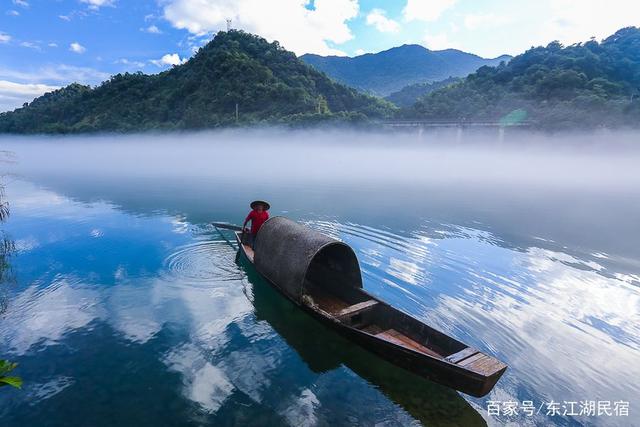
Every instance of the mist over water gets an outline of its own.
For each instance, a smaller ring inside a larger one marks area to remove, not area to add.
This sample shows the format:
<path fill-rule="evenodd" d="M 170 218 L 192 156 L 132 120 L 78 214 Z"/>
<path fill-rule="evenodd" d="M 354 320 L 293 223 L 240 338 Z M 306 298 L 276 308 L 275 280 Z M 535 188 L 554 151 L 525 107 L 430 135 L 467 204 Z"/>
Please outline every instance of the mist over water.
<path fill-rule="evenodd" d="M 631 411 L 639 407 L 640 358 L 640 146 L 638 133 L 612 132 L 546 135 L 507 130 L 503 139 L 496 133 L 369 133 L 346 131 L 298 132 L 273 129 L 160 135 L 0 138 L 0 149 L 14 153 L 14 162 L 1 164 L 13 213 L 5 228 L 18 249 L 10 261 L 18 279 L 8 290 L 8 310 L 0 321 L 0 352 L 21 363 L 27 393 L 0 401 L 0 421 L 39 423 L 50 408 L 66 408 L 87 392 L 117 396 L 112 410 L 124 418 L 138 410 L 137 425 L 171 421 L 184 424 L 240 422 L 253 415 L 268 424 L 375 424 L 406 425 L 410 423 L 466 425 L 532 421 L 538 423 L 628 425 L 629 419 L 546 415 L 486 418 L 487 400 L 579 401 L 586 400 L 630 401 Z M 491 394 L 483 399 L 464 397 L 395 369 L 342 341 L 290 307 L 245 265 L 236 263 L 234 250 L 207 223 L 211 221 L 242 222 L 252 199 L 269 199 L 273 215 L 286 215 L 349 243 L 356 251 L 363 271 L 365 289 L 429 324 L 508 363 L 509 369 Z M 88 400 L 81 420 L 91 420 L 107 409 L 99 398 Z M 132 403 L 130 396 L 150 387 L 152 391 Z"/>

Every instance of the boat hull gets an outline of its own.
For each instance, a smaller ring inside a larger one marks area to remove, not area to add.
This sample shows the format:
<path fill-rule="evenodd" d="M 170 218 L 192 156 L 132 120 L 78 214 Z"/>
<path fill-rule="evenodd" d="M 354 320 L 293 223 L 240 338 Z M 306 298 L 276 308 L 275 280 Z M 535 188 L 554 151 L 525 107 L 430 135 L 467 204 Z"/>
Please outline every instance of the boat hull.
<path fill-rule="evenodd" d="M 489 377 L 472 371 L 442 359 L 416 352 L 344 324 L 335 318 L 323 312 L 305 304 L 301 304 L 265 276 L 261 275 L 273 288 L 295 305 L 325 326 L 337 332 L 347 339 L 393 364 L 429 380 L 476 397 L 481 397 L 487 394 L 494 386 L 506 369 L 506 366 Z M 240 250 L 244 258 L 253 265 L 253 260 L 246 252 L 240 241 L 240 237 L 236 235 Z M 371 295 L 371 299 L 377 299 Z"/>

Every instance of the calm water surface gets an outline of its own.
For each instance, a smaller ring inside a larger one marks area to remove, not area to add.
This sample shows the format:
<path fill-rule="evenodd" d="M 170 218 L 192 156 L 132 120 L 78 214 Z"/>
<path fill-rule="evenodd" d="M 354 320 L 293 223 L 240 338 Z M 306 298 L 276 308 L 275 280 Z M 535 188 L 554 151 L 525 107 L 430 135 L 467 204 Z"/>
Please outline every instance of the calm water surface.
<path fill-rule="evenodd" d="M 6 306 L 0 318 L 0 356 L 16 361 L 25 383 L 22 392 L 0 388 L 0 424 L 8 426 L 315 425 L 500 425 L 508 423 L 539 425 L 640 425 L 640 186 L 639 151 L 622 141 L 612 149 L 591 140 L 576 148 L 575 141 L 547 138 L 535 149 L 528 140 L 517 146 L 446 146 L 387 136 L 273 134 L 265 141 L 261 135 L 203 134 L 129 138 L 1 139 L 2 148 L 15 154 L 0 165 L 12 216 L 3 228 L 16 247 L 9 259 L 12 279 L 0 288 Z M 208 221 L 242 222 L 250 199 L 261 197 L 272 201 L 272 215 L 285 215 L 349 243 L 359 256 L 366 290 L 439 329 L 506 362 L 510 367 L 489 396 L 479 399 L 466 396 L 408 374 L 342 340 L 288 303 L 236 256 L 236 252 Z M 487 416 L 488 401 L 528 401 L 539 407 L 549 402 L 596 400 L 629 402 L 629 417 L 546 415 L 546 407 L 533 416 L 524 414 Z"/>

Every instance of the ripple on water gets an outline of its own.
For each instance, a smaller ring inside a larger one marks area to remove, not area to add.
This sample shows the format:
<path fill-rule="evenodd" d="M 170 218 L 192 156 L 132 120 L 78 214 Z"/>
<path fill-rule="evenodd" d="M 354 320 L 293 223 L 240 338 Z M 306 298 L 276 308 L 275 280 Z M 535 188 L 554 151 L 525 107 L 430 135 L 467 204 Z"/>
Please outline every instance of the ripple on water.
<path fill-rule="evenodd" d="M 243 279 L 242 273 L 233 261 L 236 253 L 224 240 L 201 240 L 179 247 L 164 260 L 164 269 L 163 276 L 168 280 L 174 282 L 178 280 L 182 282 L 186 281 L 192 284 L 218 282 L 237 280 Z"/>

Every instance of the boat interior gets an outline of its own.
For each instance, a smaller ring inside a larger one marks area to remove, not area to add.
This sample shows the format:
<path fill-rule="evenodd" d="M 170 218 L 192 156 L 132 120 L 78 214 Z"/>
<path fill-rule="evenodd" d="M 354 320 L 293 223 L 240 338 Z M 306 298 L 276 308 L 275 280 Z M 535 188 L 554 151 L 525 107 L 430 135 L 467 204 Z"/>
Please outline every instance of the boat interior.
<path fill-rule="evenodd" d="M 303 303 L 313 305 L 344 324 L 380 339 L 433 357 L 443 359 L 456 353 L 465 350 L 467 346 L 451 338 L 371 296 L 358 287 L 353 286 L 353 278 L 349 278 L 339 260 L 331 259 L 331 253 L 327 252 L 313 260 L 305 278 Z"/>
<path fill-rule="evenodd" d="M 345 257 L 344 248 L 336 246 L 324 248 L 315 255 L 308 268 L 303 285 L 302 302 L 327 316 L 338 320 L 346 326 L 356 329 L 375 338 L 434 358 L 443 360 L 488 376 L 502 373 L 507 367 L 496 359 L 462 343 L 434 329 L 414 318 L 369 295 L 361 287 L 361 274 L 356 260 L 354 269 L 354 258 Z M 254 252 L 249 245 L 243 244 L 244 253 L 254 263 Z"/>
<path fill-rule="evenodd" d="M 243 241 L 242 244 L 245 253 L 248 259 L 253 263 L 254 261 L 254 251 L 252 247 Z M 237 232 L 236 234 L 238 241 L 241 241 L 242 237 L 242 233 Z"/>

